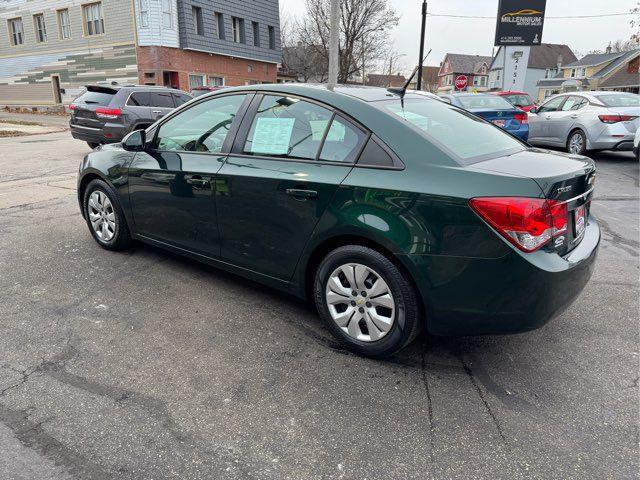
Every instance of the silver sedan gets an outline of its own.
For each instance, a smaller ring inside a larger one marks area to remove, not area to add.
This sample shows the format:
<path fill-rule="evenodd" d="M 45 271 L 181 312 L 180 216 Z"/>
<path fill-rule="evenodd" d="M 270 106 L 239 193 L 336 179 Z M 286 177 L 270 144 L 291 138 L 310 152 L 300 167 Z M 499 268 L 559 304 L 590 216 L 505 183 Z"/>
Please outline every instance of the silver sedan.
<path fill-rule="evenodd" d="M 610 150 L 629 151 L 633 149 L 633 140 L 640 123 L 640 95 L 630 93 L 606 91 L 564 93 L 552 97 L 538 107 L 529 111 L 529 143 L 534 145 L 564 147 L 570 153 L 584 154 L 590 150 Z"/>

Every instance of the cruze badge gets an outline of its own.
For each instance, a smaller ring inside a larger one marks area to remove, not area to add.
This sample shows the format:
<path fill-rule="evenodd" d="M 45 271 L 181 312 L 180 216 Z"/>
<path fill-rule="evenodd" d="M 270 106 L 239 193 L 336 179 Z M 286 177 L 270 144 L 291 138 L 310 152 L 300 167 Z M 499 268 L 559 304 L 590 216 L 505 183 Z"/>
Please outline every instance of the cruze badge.
<path fill-rule="evenodd" d="M 565 186 L 557 189 L 557 193 L 560 194 L 568 192 L 572 190 L 572 186 Z"/>

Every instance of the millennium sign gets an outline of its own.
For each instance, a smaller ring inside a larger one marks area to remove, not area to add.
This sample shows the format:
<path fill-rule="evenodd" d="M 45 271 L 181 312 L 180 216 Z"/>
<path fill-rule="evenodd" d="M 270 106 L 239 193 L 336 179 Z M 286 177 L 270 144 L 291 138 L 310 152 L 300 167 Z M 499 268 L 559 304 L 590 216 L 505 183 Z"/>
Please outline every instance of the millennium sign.
<path fill-rule="evenodd" d="M 541 45 L 546 0 L 500 0 L 499 4 L 496 31 L 495 45 L 500 46 L 508 46 L 513 45 L 524 46 Z"/>

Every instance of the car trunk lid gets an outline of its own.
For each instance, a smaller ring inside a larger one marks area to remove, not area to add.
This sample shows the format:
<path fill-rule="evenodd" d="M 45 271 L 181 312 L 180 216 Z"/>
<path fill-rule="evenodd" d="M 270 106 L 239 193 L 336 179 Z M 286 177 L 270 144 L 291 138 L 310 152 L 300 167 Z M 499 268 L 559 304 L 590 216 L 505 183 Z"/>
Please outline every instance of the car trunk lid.
<path fill-rule="evenodd" d="M 474 114 L 506 130 L 518 130 L 521 125 L 521 121 L 519 117 L 527 118 L 520 109 L 510 109 L 508 110 L 469 110 Z"/>
<path fill-rule="evenodd" d="M 548 200 L 558 203 L 567 203 L 568 225 L 567 233 L 556 238 L 553 243 L 557 252 L 561 254 L 567 253 L 581 241 L 588 216 L 595 178 L 595 165 L 593 161 L 585 157 L 532 148 L 509 155 L 482 161 L 472 165 L 471 168 L 480 170 L 530 178 L 540 186 L 542 195 Z"/>

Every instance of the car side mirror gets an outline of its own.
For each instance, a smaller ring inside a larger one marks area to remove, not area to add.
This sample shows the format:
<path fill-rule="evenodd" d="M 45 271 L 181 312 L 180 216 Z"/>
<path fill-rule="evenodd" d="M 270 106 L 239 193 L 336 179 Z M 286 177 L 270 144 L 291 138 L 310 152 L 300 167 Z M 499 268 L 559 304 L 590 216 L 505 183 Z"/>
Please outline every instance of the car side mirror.
<path fill-rule="evenodd" d="M 530 109 L 530 113 L 533 113 L 534 114 L 538 112 L 538 108 L 539 107 L 535 106 Z"/>
<path fill-rule="evenodd" d="M 124 137 L 122 143 L 124 150 L 136 152 L 145 150 L 146 140 L 146 130 L 135 130 Z"/>

